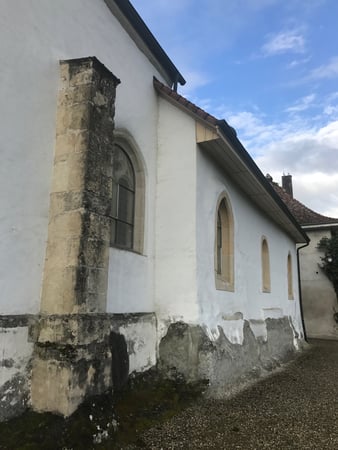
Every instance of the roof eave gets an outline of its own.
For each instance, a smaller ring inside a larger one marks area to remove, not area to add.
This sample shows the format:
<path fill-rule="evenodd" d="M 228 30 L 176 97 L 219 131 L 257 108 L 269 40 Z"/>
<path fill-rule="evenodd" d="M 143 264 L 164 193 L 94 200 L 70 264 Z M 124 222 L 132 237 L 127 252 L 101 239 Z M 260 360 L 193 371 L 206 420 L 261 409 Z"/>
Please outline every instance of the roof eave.
<path fill-rule="evenodd" d="M 174 105 L 188 114 L 198 122 L 203 124 L 207 127 L 213 129 L 223 143 L 222 145 L 216 139 L 198 143 L 200 147 L 206 149 L 221 165 L 224 171 L 233 179 L 236 184 L 240 184 L 242 189 L 251 199 L 261 209 L 277 224 L 290 234 L 297 243 L 306 243 L 311 241 L 289 210 L 262 173 L 238 139 L 235 130 L 224 120 L 218 120 L 179 95 L 171 92 L 166 87 L 164 91 L 161 83 L 154 79 L 154 86 L 158 94 Z M 229 160 L 234 159 L 240 164 L 240 169 L 235 173 L 231 171 L 229 161 L 225 159 L 228 151 L 229 156 Z M 252 195 L 252 188 L 254 184 L 257 193 L 256 197 Z M 276 215 L 280 211 L 280 220 L 277 220 Z M 262 206 L 264 199 L 266 207 Z"/>
<path fill-rule="evenodd" d="M 155 66 L 170 85 L 176 86 L 178 82 L 183 86 L 186 82 L 182 75 L 160 45 L 145 23 L 132 5 L 128 0 L 104 0 L 106 4 L 115 17 L 116 17 L 139 48 Z"/>

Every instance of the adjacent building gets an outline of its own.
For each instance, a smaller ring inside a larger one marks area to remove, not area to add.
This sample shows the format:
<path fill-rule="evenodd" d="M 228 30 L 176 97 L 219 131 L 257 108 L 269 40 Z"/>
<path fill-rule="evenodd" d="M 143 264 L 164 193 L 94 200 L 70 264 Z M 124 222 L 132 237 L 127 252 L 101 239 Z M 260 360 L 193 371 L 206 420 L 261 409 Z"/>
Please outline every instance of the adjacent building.
<path fill-rule="evenodd" d="M 322 261 L 323 253 L 318 246 L 320 240 L 324 237 L 331 237 L 338 232 L 338 219 L 327 217 L 317 213 L 310 209 L 293 197 L 292 175 L 284 175 L 282 178 L 282 188 L 275 183 L 269 178 L 277 192 L 309 237 L 310 241 L 308 245 L 299 248 L 300 262 L 300 273 L 303 311 L 306 334 L 309 338 L 338 339 L 338 325 L 335 319 L 335 314 L 338 310 L 337 298 L 332 283 L 327 277 L 322 269 Z"/>

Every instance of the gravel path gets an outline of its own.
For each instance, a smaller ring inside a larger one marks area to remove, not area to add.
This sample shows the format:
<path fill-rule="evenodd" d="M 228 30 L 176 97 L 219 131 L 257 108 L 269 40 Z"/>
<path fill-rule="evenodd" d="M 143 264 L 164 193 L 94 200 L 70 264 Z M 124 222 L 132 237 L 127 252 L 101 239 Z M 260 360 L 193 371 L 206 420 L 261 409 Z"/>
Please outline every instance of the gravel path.
<path fill-rule="evenodd" d="M 338 449 L 338 341 L 312 341 L 309 349 L 300 357 L 275 374 L 262 380 L 228 400 L 202 400 L 169 421 L 151 429 L 142 434 L 136 445 L 122 447 L 128 449 L 144 448 L 157 450 L 162 449 L 254 449 Z"/>

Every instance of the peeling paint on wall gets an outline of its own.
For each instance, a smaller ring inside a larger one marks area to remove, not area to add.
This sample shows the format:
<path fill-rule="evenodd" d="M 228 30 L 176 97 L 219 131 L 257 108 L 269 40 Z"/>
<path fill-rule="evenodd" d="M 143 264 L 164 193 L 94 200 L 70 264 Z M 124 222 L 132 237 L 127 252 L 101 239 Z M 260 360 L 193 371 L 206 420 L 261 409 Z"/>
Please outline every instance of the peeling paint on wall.
<path fill-rule="evenodd" d="M 244 320 L 243 335 L 243 340 L 241 344 L 231 342 L 226 336 L 223 328 L 219 327 L 219 335 L 217 339 L 211 338 L 200 325 L 191 325 L 181 322 L 170 325 L 167 335 L 161 340 L 159 347 L 159 367 L 163 373 L 173 377 L 182 376 L 189 382 L 204 380 L 209 382 L 208 396 L 221 397 L 227 395 L 231 389 L 258 377 L 270 371 L 281 363 L 286 361 L 295 355 L 296 350 L 293 344 L 294 334 L 287 317 L 276 319 L 266 319 L 265 323 L 267 334 L 267 340 L 256 339 L 249 322 Z"/>

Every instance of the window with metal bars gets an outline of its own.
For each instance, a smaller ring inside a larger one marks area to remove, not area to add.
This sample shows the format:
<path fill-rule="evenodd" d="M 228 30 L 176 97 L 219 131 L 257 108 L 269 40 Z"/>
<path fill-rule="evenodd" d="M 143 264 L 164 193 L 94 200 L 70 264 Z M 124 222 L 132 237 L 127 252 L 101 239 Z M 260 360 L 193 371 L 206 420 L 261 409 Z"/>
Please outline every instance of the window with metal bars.
<path fill-rule="evenodd" d="M 217 234 L 216 241 L 217 239 L 217 244 L 216 267 L 217 274 L 222 274 L 222 223 L 220 213 L 218 210 L 217 219 Z"/>
<path fill-rule="evenodd" d="M 110 215 L 111 217 L 111 245 L 133 250 L 134 244 L 134 232 L 135 188 L 135 174 L 133 166 L 129 157 L 125 151 L 120 146 L 116 145 L 114 149 L 113 156 L 112 194 L 112 199 Z"/>

